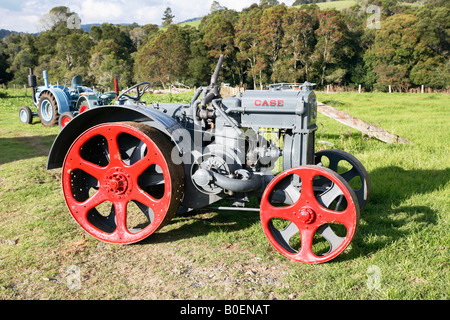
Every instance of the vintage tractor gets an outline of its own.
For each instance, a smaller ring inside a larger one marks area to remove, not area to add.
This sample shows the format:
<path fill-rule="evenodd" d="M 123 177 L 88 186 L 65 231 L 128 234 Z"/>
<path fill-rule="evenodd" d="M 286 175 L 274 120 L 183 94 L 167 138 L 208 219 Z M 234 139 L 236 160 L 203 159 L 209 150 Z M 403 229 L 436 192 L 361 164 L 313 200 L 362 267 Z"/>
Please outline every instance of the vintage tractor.
<path fill-rule="evenodd" d="M 58 135 L 49 154 L 48 169 L 62 168 L 62 189 L 70 213 L 84 230 L 99 240 L 116 244 L 129 244 L 141 241 L 165 225 L 177 214 L 197 209 L 232 210 L 259 212 L 263 231 L 272 245 L 283 255 L 296 261 L 310 263 L 321 263 L 336 258 L 349 244 L 357 229 L 360 212 L 367 202 L 370 190 L 369 176 L 363 166 L 354 156 L 339 150 L 326 150 L 315 153 L 316 99 L 310 83 L 303 83 L 297 91 L 283 84 L 271 86 L 270 90 L 256 91 L 250 90 L 232 97 L 222 98 L 219 93 L 218 76 L 223 60 L 221 56 L 209 86 L 196 89 L 190 104 L 172 103 L 158 103 L 146 105 L 138 103 L 143 91 L 142 85 L 136 85 L 136 95 L 120 97 L 131 102 L 120 105 L 93 108 L 75 117 Z M 259 206 L 248 206 L 255 199 L 260 199 Z"/>
<path fill-rule="evenodd" d="M 91 108 L 103 105 L 108 105 L 116 96 L 115 92 L 104 93 L 104 88 L 94 89 L 82 85 L 82 78 L 79 74 L 73 78 L 70 86 L 67 86 L 68 81 L 64 81 L 64 85 L 57 84 L 53 85 L 49 84 L 48 74 L 47 70 L 43 72 L 44 86 L 37 86 L 37 81 L 36 77 L 33 73 L 33 69 L 29 68 L 28 86 L 32 88 L 32 99 L 33 103 L 37 109 L 37 113 L 43 126 L 53 126 L 59 124 L 62 129 L 74 116 Z M 21 122 L 29 124 L 32 123 L 34 114 L 28 106 L 22 106 L 19 112 L 19 118 Z"/>

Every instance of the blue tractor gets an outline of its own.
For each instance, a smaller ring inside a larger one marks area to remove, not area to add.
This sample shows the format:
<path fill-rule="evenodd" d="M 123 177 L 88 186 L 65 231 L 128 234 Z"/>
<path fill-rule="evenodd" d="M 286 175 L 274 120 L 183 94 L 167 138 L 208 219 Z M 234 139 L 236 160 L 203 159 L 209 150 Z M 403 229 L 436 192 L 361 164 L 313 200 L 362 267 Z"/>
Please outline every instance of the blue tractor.
<path fill-rule="evenodd" d="M 82 85 L 82 79 L 81 75 L 74 76 L 69 87 L 66 80 L 63 85 L 59 84 L 53 85 L 49 84 L 48 71 L 43 71 L 44 86 L 37 86 L 37 81 L 36 77 L 33 73 L 33 69 L 30 68 L 28 78 L 28 86 L 32 88 L 32 97 L 33 103 L 37 109 L 37 114 L 41 122 L 45 126 L 53 126 L 58 125 L 62 128 L 76 115 L 94 107 L 110 104 L 117 94 L 113 92 L 104 93 L 104 89 L 95 89 L 88 87 Z M 22 106 L 19 112 L 20 121 L 24 123 L 31 124 L 33 120 L 33 113 L 28 106 Z"/>

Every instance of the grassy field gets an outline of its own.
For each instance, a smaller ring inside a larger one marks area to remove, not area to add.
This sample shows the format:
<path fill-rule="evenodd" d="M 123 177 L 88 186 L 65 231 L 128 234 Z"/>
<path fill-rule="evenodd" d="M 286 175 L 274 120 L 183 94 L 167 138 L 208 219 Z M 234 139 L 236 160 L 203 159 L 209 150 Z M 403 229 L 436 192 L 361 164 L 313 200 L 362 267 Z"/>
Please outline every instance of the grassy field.
<path fill-rule="evenodd" d="M 285 258 L 272 248 L 262 231 L 258 214 L 252 213 L 198 211 L 189 216 L 177 216 L 170 224 L 139 244 L 122 246 L 102 243 L 87 235 L 70 216 L 61 192 L 60 170 L 46 171 L 47 153 L 60 129 L 43 127 L 36 118 L 32 126 L 19 123 L 18 111 L 21 106 L 32 102 L 23 90 L 0 92 L 0 299 L 12 300 L 39 299 L 275 299 L 285 300 L 306 299 L 355 299 L 448 300 L 450 279 L 449 264 L 449 215 L 450 189 L 449 142 L 450 96 L 438 94 L 411 94 L 353 93 L 331 94 L 318 93 L 319 100 L 375 124 L 412 141 L 410 145 L 391 145 L 367 137 L 320 114 L 316 149 L 337 148 L 353 153 L 367 167 L 372 183 L 371 198 L 361 216 L 360 227 L 349 248 L 335 260 L 321 265 L 298 264 Z M 146 101 L 189 100 L 190 94 L 178 96 L 146 97 Z"/>
<path fill-rule="evenodd" d="M 317 5 L 320 9 L 324 10 L 331 9 L 341 10 L 352 7 L 352 6 L 357 4 L 357 1 L 355 0 L 343 0 L 341 1 L 334 1 L 317 3 Z"/>

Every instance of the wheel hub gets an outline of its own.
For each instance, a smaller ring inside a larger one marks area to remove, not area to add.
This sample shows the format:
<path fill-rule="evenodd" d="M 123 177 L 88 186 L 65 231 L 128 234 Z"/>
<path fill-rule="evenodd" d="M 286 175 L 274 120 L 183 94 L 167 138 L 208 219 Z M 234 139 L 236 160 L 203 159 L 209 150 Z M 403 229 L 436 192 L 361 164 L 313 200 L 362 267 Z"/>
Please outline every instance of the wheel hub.
<path fill-rule="evenodd" d="M 313 209 L 312 209 L 308 207 L 303 207 L 300 211 L 298 217 L 298 218 L 306 224 L 311 224 L 315 219 L 316 215 Z"/>
<path fill-rule="evenodd" d="M 130 175 L 120 168 L 112 168 L 105 177 L 104 184 L 106 191 L 114 196 L 119 196 L 120 199 L 124 195 L 130 194 L 132 190 L 132 184 L 131 180 Z"/>

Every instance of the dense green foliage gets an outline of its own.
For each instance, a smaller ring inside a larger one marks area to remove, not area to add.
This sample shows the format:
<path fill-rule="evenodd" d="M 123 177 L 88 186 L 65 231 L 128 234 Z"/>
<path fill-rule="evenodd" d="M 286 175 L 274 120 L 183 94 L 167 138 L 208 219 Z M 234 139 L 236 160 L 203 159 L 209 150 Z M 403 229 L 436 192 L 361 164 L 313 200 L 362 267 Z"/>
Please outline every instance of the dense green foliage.
<path fill-rule="evenodd" d="M 389 84 L 395 91 L 423 85 L 434 88 L 447 88 L 450 83 L 450 64 L 449 60 L 450 40 L 450 6 L 445 0 L 429 0 L 425 6 L 406 5 L 395 0 L 369 0 L 343 10 L 322 10 L 315 4 L 295 3 L 302 6 L 288 7 L 276 1 L 266 0 L 237 12 L 223 7 L 216 0 L 211 8 L 211 13 L 203 18 L 198 28 L 171 24 L 173 16 L 167 9 L 163 16 L 164 28 L 153 25 L 122 25 L 104 24 L 92 27 L 89 33 L 79 29 L 70 29 L 64 24 L 65 12 L 71 12 L 65 7 L 56 7 L 42 19 L 49 28 L 37 35 L 13 33 L 0 41 L 0 83 L 25 84 L 28 68 L 33 67 L 38 76 L 45 70 L 49 70 L 51 81 L 69 79 L 77 74 L 83 75 L 85 84 L 112 86 L 113 78 L 118 76 L 122 87 L 141 81 L 151 81 L 156 86 L 166 86 L 180 83 L 190 86 L 205 85 L 220 54 L 226 56 L 221 81 L 233 85 L 245 85 L 250 88 L 259 88 L 274 82 L 297 82 L 310 81 L 322 86 L 327 84 L 346 85 L 361 85 L 368 90 L 386 90 Z M 369 24 L 376 19 L 381 25 Z M 382 11 L 373 10 L 374 6 Z"/>

